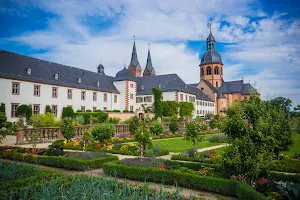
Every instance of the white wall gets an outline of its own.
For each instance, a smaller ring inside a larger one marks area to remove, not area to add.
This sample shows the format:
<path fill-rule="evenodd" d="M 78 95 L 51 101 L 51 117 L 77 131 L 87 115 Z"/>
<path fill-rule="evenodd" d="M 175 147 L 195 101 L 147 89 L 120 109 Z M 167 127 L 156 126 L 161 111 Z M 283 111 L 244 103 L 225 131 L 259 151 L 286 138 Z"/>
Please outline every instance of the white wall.
<path fill-rule="evenodd" d="M 120 93 L 118 101 L 119 107 L 121 109 L 118 109 L 122 112 L 124 109 L 125 111 L 125 101 L 126 97 L 125 93 L 126 87 L 126 82 L 128 81 L 117 81 L 113 82 L 113 83 L 116 88 Z"/>
<path fill-rule="evenodd" d="M 120 96 L 118 93 L 118 104 L 113 103 L 113 93 L 107 93 L 107 102 L 103 102 L 104 92 L 97 91 L 97 97 L 97 101 L 93 101 L 93 92 L 96 92 L 96 91 L 73 88 L 44 84 L 22 81 L 7 79 L 0 78 L 0 88 L 1 94 L 0 99 L 0 103 L 5 103 L 6 107 L 6 111 L 7 117 L 9 121 L 16 121 L 18 118 L 11 118 L 11 103 L 28 104 L 40 104 L 40 113 L 44 113 L 46 105 L 57 105 L 58 111 L 58 117 L 60 117 L 62 112 L 63 107 L 71 105 L 75 111 L 82 108 L 80 107 L 84 105 L 86 110 L 88 109 L 93 110 L 93 107 L 97 107 L 97 109 L 102 109 L 106 106 L 108 110 L 120 110 Z M 20 82 L 20 95 L 12 95 L 12 82 Z M 33 96 L 34 90 L 34 84 L 40 85 L 40 97 Z M 58 98 L 52 98 L 52 87 L 58 87 Z M 72 89 L 72 99 L 67 99 L 67 93 L 68 89 Z M 81 100 L 81 91 L 86 91 L 86 100 Z"/>
<path fill-rule="evenodd" d="M 136 82 L 132 81 L 129 81 L 127 82 L 128 86 L 128 110 L 130 110 L 130 107 L 133 106 L 133 110 L 135 113 L 136 109 L 136 92 L 137 86 Z M 130 95 L 131 94 L 133 94 L 133 98 L 131 100 Z M 130 86 L 132 85 L 133 87 Z"/>

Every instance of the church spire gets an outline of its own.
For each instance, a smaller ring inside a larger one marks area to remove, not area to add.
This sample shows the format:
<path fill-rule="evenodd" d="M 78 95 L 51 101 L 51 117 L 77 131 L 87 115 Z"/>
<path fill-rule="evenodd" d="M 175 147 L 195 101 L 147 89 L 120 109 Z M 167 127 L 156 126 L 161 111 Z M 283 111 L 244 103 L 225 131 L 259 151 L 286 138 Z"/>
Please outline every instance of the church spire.
<path fill-rule="evenodd" d="M 150 51 L 150 44 L 148 44 L 148 54 L 147 58 L 146 67 L 143 73 L 143 76 L 155 76 L 156 74 L 154 69 L 152 65 L 152 63 Z"/>
<path fill-rule="evenodd" d="M 131 61 L 129 65 L 128 70 L 129 71 L 135 76 L 133 77 L 141 77 L 142 70 L 141 68 L 138 60 L 136 47 L 135 40 L 135 35 L 134 37 L 134 41 L 133 48 L 132 52 Z"/>
<path fill-rule="evenodd" d="M 130 65 L 131 63 L 134 67 L 138 67 L 137 66 L 139 63 L 137 56 L 137 54 L 135 42 L 135 35 L 134 37 L 134 41 L 132 53 L 131 61 Z"/>
<path fill-rule="evenodd" d="M 206 41 L 207 45 L 207 50 L 212 49 L 216 50 L 215 49 L 215 41 L 216 43 L 214 36 L 213 36 L 211 31 L 212 29 L 212 24 L 210 24 L 210 33 Z"/>

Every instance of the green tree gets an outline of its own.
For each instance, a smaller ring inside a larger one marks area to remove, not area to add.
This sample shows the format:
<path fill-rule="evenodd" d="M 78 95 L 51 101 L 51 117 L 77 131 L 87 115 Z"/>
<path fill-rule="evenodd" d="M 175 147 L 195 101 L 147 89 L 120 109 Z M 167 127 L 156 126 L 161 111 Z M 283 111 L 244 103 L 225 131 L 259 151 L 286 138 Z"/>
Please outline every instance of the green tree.
<path fill-rule="evenodd" d="M 90 131 L 86 130 L 84 133 L 83 137 L 81 138 L 84 144 L 84 151 L 87 151 L 88 147 L 94 140 L 94 138 Z"/>
<path fill-rule="evenodd" d="M 93 134 L 94 139 L 102 143 L 104 143 L 111 139 L 115 134 L 115 129 L 113 125 L 112 124 L 108 124 L 104 123 L 102 124 L 96 125 L 91 132 L 92 136 Z"/>
<path fill-rule="evenodd" d="M 174 115 L 171 119 L 170 124 L 169 122 L 169 127 L 170 131 L 174 134 L 178 131 L 179 127 L 179 123 L 177 117 L 175 116 Z"/>
<path fill-rule="evenodd" d="M 179 102 L 179 113 L 181 118 L 184 117 L 191 117 L 194 110 L 194 106 L 192 102 Z"/>
<path fill-rule="evenodd" d="M 144 154 L 144 150 L 145 150 L 147 146 L 150 147 L 152 146 L 152 142 L 150 138 L 151 137 L 151 133 L 146 129 L 145 125 L 146 124 L 142 121 L 139 122 L 139 127 L 136 131 L 134 135 L 135 139 L 140 145 L 140 158 L 142 159 Z"/>
<path fill-rule="evenodd" d="M 199 123 L 194 121 L 190 122 L 186 125 L 186 130 L 185 139 L 188 141 L 192 141 L 193 143 L 193 147 L 196 152 L 197 148 L 196 150 L 196 144 L 197 142 L 201 142 L 204 138 L 204 135 L 201 133 L 202 131 L 207 129 L 207 126 L 204 124 Z"/>
<path fill-rule="evenodd" d="M 3 103 L 1 103 L 0 108 L 0 112 L 6 113 L 5 104 Z"/>
<path fill-rule="evenodd" d="M 162 103 L 161 98 L 162 100 L 162 90 L 161 90 L 157 88 L 153 88 L 152 91 L 154 95 L 154 102 L 153 104 L 155 116 L 156 120 L 159 116 L 161 119 L 163 111 Z"/>
<path fill-rule="evenodd" d="M 64 118 L 68 117 L 73 118 L 75 117 L 75 113 L 72 107 L 70 106 L 66 106 L 68 107 L 63 107 L 62 114 L 62 118 Z"/>
<path fill-rule="evenodd" d="M 211 113 L 207 113 L 206 115 L 205 113 L 204 120 L 211 120 L 212 119 L 214 115 Z"/>
<path fill-rule="evenodd" d="M 32 114 L 32 109 L 30 108 L 31 107 L 25 104 L 23 104 L 19 106 L 16 111 L 16 116 L 19 117 L 25 117 L 28 121 L 31 116 Z"/>
<path fill-rule="evenodd" d="M 150 132 L 155 135 L 159 135 L 159 134 L 163 133 L 164 129 L 161 123 L 157 122 L 158 121 L 153 121 L 150 125 Z"/>
<path fill-rule="evenodd" d="M 162 101 L 162 105 L 163 109 L 162 115 L 167 117 L 171 117 L 178 114 L 178 110 L 179 106 L 178 102 L 174 101 Z"/>
<path fill-rule="evenodd" d="M 72 118 L 65 118 L 61 120 L 60 128 L 61 132 L 65 139 L 69 141 L 70 140 L 75 136 L 75 127 L 72 123 Z"/>
<path fill-rule="evenodd" d="M 139 121 L 140 121 L 138 117 L 136 116 L 135 116 L 131 118 L 126 122 L 129 124 L 129 130 L 131 134 L 134 134 L 137 130 L 139 126 Z"/>
<path fill-rule="evenodd" d="M 7 118 L 5 113 L 4 112 L 0 112 L 0 130 L 3 126 L 4 128 L 7 121 Z"/>
<path fill-rule="evenodd" d="M 46 105 L 45 109 L 45 113 L 52 113 L 50 105 Z"/>
<path fill-rule="evenodd" d="M 277 98 L 270 100 L 270 103 L 274 105 L 277 105 L 284 109 L 285 112 L 289 112 L 290 110 L 291 105 L 292 107 L 292 102 L 289 98 L 281 97 L 277 97 Z"/>

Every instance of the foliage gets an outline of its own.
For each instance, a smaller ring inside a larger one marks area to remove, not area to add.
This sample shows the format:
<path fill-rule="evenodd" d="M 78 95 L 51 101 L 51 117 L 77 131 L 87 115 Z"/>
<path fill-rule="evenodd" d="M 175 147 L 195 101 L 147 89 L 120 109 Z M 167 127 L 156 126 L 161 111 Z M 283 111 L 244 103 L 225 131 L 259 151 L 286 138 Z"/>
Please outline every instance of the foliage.
<path fill-rule="evenodd" d="M 184 117 L 188 116 L 187 117 L 193 116 L 192 115 L 192 114 L 194 110 L 194 106 L 192 102 L 179 102 L 179 113 L 181 118 Z"/>
<path fill-rule="evenodd" d="M 79 115 L 81 116 L 76 116 L 75 119 L 75 121 L 79 123 L 80 125 L 84 125 L 85 123 L 85 118 L 84 120 L 83 116 Z"/>
<path fill-rule="evenodd" d="M 117 117 L 110 117 L 112 118 L 108 118 L 108 123 L 115 124 L 119 124 L 119 123 L 121 119 Z"/>
<path fill-rule="evenodd" d="M 97 168 L 101 168 L 103 164 L 103 163 L 108 162 L 114 160 L 118 160 L 118 156 L 106 155 L 106 156 L 91 160 L 85 160 L 77 158 L 71 158 L 60 156 L 42 156 L 29 154 L 25 154 L 14 152 L 0 152 L 0 158 L 4 159 L 15 160 L 13 161 L 25 162 L 29 163 L 38 164 L 54 167 L 67 169 L 71 170 L 84 171 Z"/>
<path fill-rule="evenodd" d="M 93 144 L 94 139 L 93 136 L 90 131 L 86 130 L 84 133 L 83 137 L 81 138 L 84 143 L 84 149 L 86 152 L 88 147 L 92 142 Z"/>
<path fill-rule="evenodd" d="M 34 153 L 37 143 L 40 143 L 41 141 L 40 133 L 38 132 L 32 132 L 28 139 L 28 141 L 31 145 L 32 144 L 33 149 L 32 150 Z"/>
<path fill-rule="evenodd" d="M 16 116 L 19 117 L 25 117 L 28 121 L 31 116 L 32 114 L 32 109 L 30 108 L 31 107 L 25 104 L 23 104 L 19 106 L 18 107 L 16 111 Z"/>
<path fill-rule="evenodd" d="M 212 119 L 214 115 L 211 113 L 207 113 L 206 115 L 205 113 L 204 120 L 211 120 Z"/>
<path fill-rule="evenodd" d="M 209 127 L 213 129 L 218 128 L 218 129 L 222 129 L 222 125 L 224 120 L 224 117 L 219 115 L 214 115 L 210 121 L 209 122 Z"/>
<path fill-rule="evenodd" d="M 227 142 L 227 139 L 225 135 L 216 135 L 208 137 L 208 141 L 210 142 L 223 143 Z"/>
<path fill-rule="evenodd" d="M 177 132 L 179 128 L 179 124 L 178 120 L 176 116 L 173 116 L 170 121 L 169 126 L 170 131 L 174 134 Z"/>
<path fill-rule="evenodd" d="M 82 116 L 84 119 L 84 123 L 87 124 L 90 122 L 90 117 L 94 117 L 98 119 L 99 121 L 99 123 L 104 123 L 106 122 L 108 118 L 108 114 L 101 111 L 102 110 L 96 110 L 98 111 L 84 113 L 82 112 L 78 112 L 78 111 L 74 114 L 77 116 Z"/>
<path fill-rule="evenodd" d="M 277 171 L 284 172 L 295 173 L 299 173 L 300 175 L 300 161 L 299 159 L 285 158 L 282 160 L 278 160 L 274 161 L 274 165 L 272 166 L 272 170 Z"/>
<path fill-rule="evenodd" d="M 42 114 L 32 115 L 27 123 L 32 124 L 33 127 L 57 127 L 59 124 L 59 122 L 57 122 L 53 114 L 49 113 L 45 113 L 47 114 Z"/>
<path fill-rule="evenodd" d="M 140 151 L 140 157 L 143 157 L 143 154 L 146 147 L 150 147 L 152 146 L 152 142 L 150 138 L 151 136 L 150 132 L 146 129 L 145 125 L 142 121 L 141 123 L 140 121 L 138 130 L 136 131 L 134 135 L 135 139 L 140 145 L 141 146 Z"/>
<path fill-rule="evenodd" d="M 278 97 L 269 101 L 271 102 L 270 103 L 273 105 L 274 105 L 281 107 L 287 114 L 290 110 L 291 105 L 292 107 L 292 101 L 290 99 L 283 97 Z"/>
<path fill-rule="evenodd" d="M 51 109 L 50 105 L 46 105 L 45 109 L 45 113 L 51 113 L 52 112 Z"/>
<path fill-rule="evenodd" d="M 63 146 L 62 144 L 52 144 L 51 146 L 50 144 L 47 150 L 44 155 L 49 156 L 60 156 L 64 155 Z"/>
<path fill-rule="evenodd" d="M 92 112 L 92 110 L 88 109 L 85 111 L 88 113 Z"/>
<path fill-rule="evenodd" d="M 162 98 L 162 90 L 161 90 L 158 88 L 153 88 L 152 90 L 154 97 L 154 101 L 153 105 L 154 109 L 155 117 L 156 118 L 160 117 L 161 119 L 163 112 L 163 107 L 162 107 L 163 105 L 161 100 Z"/>
<path fill-rule="evenodd" d="M 153 121 L 150 126 L 150 132 L 155 135 L 160 135 L 162 132 L 163 134 L 164 128 L 161 123 L 157 122 L 158 121 Z"/>
<path fill-rule="evenodd" d="M 66 106 L 68 107 L 63 107 L 62 114 L 61 119 L 62 117 L 62 119 L 67 117 L 74 118 L 75 116 L 75 114 L 73 108 L 70 106 Z"/>
<path fill-rule="evenodd" d="M 178 102 L 174 101 L 164 101 L 160 102 L 162 103 L 162 116 L 169 117 L 171 117 L 178 114 L 178 110 L 179 106 Z"/>
<path fill-rule="evenodd" d="M 189 122 L 186 126 L 186 130 L 185 139 L 188 141 L 192 141 L 193 143 L 193 148 L 196 149 L 196 142 L 200 142 L 205 139 L 204 138 L 203 134 L 201 132 L 206 129 L 207 126 L 204 124 L 199 123 L 192 121 L 193 122 Z"/>
<path fill-rule="evenodd" d="M 6 121 L 7 123 L 7 118 L 5 113 L 4 112 L 0 112 L 0 128 L 5 127 Z"/>
<path fill-rule="evenodd" d="M 5 104 L 3 103 L 1 103 L 0 108 L 0 113 L 3 113 L 1 112 L 6 113 L 6 111 Z"/>
<path fill-rule="evenodd" d="M 72 123 L 72 118 L 64 118 L 64 120 L 63 118 L 61 122 L 60 129 L 62 134 L 66 140 L 71 140 L 75 135 L 75 127 Z"/>
<path fill-rule="evenodd" d="M 128 121 L 127 119 L 127 123 L 129 124 L 129 130 L 131 134 L 133 134 L 137 131 L 139 124 L 139 118 L 137 116 L 133 116 L 135 117 L 131 117 Z"/>
<path fill-rule="evenodd" d="M 96 140 L 103 143 L 104 142 L 105 142 L 115 135 L 115 129 L 113 125 L 111 124 L 99 124 L 101 125 L 96 125 L 91 132 L 95 140 Z"/>

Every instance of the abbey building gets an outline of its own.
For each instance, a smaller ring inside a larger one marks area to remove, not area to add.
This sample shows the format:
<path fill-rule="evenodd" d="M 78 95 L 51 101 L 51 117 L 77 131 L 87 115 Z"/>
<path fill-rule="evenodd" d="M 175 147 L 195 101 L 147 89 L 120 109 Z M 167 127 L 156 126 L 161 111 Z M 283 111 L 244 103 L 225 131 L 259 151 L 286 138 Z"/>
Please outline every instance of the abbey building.
<path fill-rule="evenodd" d="M 160 75 L 156 74 L 149 47 L 146 65 L 141 65 L 138 59 L 138 52 L 134 41 L 130 65 L 122 69 L 113 76 L 105 75 L 104 65 L 100 64 L 95 72 L 51 62 L 3 50 L 0 50 L 0 103 L 5 103 L 7 118 L 11 121 L 16 121 L 16 111 L 19 105 L 24 104 L 31 104 L 33 114 L 37 114 L 44 113 L 46 105 L 50 105 L 53 114 L 60 118 L 63 107 L 72 106 L 75 111 L 79 109 L 83 111 L 100 109 L 104 111 L 113 110 L 120 110 L 121 112 L 125 110 L 132 111 L 136 113 L 143 113 L 143 107 L 152 107 L 154 100 L 152 92 L 152 88 L 160 88 L 163 92 L 163 101 L 167 100 L 181 102 L 193 102 L 194 106 L 193 116 L 203 116 L 208 113 L 219 114 L 222 109 L 226 109 L 235 100 L 241 100 L 249 98 L 252 86 L 239 81 L 225 82 L 223 79 L 223 64 L 220 56 L 216 50 L 214 38 L 211 33 L 207 39 L 207 50 L 201 59 L 200 68 L 200 73 L 201 81 L 196 84 L 187 84 L 176 74 L 166 74 Z"/>

